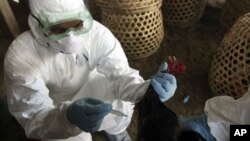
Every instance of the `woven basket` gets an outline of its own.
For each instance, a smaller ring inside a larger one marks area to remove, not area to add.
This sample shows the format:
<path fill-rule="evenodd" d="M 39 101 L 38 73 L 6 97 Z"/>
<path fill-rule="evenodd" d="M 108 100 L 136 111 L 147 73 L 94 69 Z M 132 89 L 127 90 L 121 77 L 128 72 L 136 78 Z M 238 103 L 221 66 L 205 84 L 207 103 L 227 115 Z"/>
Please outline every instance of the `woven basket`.
<path fill-rule="evenodd" d="M 166 20 L 166 24 L 170 26 L 179 27 L 187 27 L 191 26 L 197 22 L 200 18 L 202 15 L 205 8 L 206 2 L 206 0 L 164 0 L 163 3 L 164 19 Z"/>
<path fill-rule="evenodd" d="M 128 9 L 123 8 L 119 10 L 117 7 L 113 8 L 107 7 L 102 7 L 102 23 L 110 29 L 118 39 L 121 43 L 126 54 L 129 59 L 138 59 L 147 57 L 151 55 L 158 50 L 164 35 L 164 31 L 162 19 L 162 15 L 160 7 L 161 0 L 153 0 L 148 0 L 148 6 L 151 1 L 151 4 L 156 6 L 148 8 L 142 9 L 141 6 L 139 10 L 130 8 L 134 6 L 132 6 Z M 122 4 L 127 6 L 133 2 L 128 0 L 128 4 Z M 135 5 L 141 1 L 137 0 L 134 5 Z M 145 1 L 141 3 L 147 3 Z"/>
<path fill-rule="evenodd" d="M 250 12 L 250 0 L 227 0 L 223 8 L 220 19 L 220 24 L 222 28 L 225 32 L 227 32 L 237 19 L 241 16 L 249 12 Z"/>
<path fill-rule="evenodd" d="M 241 17 L 233 26 L 230 30 L 225 36 L 218 51 L 213 59 L 211 68 L 209 76 L 209 83 L 212 90 L 215 95 L 228 95 L 233 97 L 236 99 L 242 96 L 247 90 L 250 84 L 250 13 Z"/>
<path fill-rule="evenodd" d="M 108 9 L 106 8 L 124 12 L 128 11 L 130 13 L 132 11 L 146 11 L 150 8 L 153 8 L 158 7 L 162 5 L 162 0 L 97 0 L 99 5 L 104 8 L 106 9 Z"/>

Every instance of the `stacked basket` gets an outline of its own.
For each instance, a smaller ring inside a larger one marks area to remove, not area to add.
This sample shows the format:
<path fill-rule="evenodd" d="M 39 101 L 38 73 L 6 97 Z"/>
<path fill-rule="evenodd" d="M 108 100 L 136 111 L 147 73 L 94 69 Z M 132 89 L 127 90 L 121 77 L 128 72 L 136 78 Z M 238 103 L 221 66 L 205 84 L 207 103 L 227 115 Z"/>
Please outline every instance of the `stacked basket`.
<path fill-rule="evenodd" d="M 249 12 L 250 12 L 250 0 L 227 0 L 223 8 L 220 20 L 220 23 L 224 31 L 227 31 L 234 23 L 239 17 Z"/>
<path fill-rule="evenodd" d="M 214 94 L 217 95 L 228 95 L 233 97 L 236 99 L 242 96 L 247 90 L 250 84 L 250 13 L 241 17 L 233 26 L 230 30 L 225 36 L 217 53 L 213 59 L 209 77 L 209 83 Z"/>
<path fill-rule="evenodd" d="M 199 20 L 202 15 L 206 4 L 206 0 L 164 0 L 163 3 L 163 7 L 164 15 L 166 22 L 166 24 L 170 26 L 181 27 L 187 27 L 191 26 Z"/>
<path fill-rule="evenodd" d="M 110 29 L 120 41 L 126 54 L 129 59 L 138 59 L 147 57 L 157 51 L 160 46 L 162 40 L 164 35 L 164 31 L 162 19 L 162 14 L 160 9 L 162 0 L 98 0 L 98 4 L 102 10 L 102 23 Z"/>

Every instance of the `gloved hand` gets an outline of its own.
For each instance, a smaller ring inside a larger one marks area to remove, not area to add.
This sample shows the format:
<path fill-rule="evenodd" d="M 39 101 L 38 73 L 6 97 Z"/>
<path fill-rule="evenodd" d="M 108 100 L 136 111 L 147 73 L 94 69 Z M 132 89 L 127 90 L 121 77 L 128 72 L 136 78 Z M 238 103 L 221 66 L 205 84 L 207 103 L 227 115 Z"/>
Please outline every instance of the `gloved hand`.
<path fill-rule="evenodd" d="M 82 130 L 86 132 L 90 132 L 91 133 L 96 131 L 99 129 L 104 118 L 112 109 L 112 105 L 107 103 L 105 103 L 99 100 L 91 98 L 82 98 L 72 103 L 69 107 L 67 113 L 68 118 L 71 123 L 76 125 Z"/>
<path fill-rule="evenodd" d="M 215 141 L 215 139 L 212 135 L 210 131 L 210 129 L 207 123 L 207 116 L 204 112 L 203 114 L 192 116 L 185 118 L 181 117 L 179 121 L 180 121 L 180 124 L 182 128 L 182 130 L 187 131 L 193 131 L 198 133 L 207 141 Z"/>
<path fill-rule="evenodd" d="M 151 80 L 151 84 L 156 92 L 157 92 L 159 96 L 161 101 L 164 102 L 171 98 L 174 94 L 177 87 L 177 85 L 176 80 L 174 76 L 166 72 L 168 67 L 168 64 L 165 62 L 164 62 L 160 65 L 159 72 L 152 76 Z"/>

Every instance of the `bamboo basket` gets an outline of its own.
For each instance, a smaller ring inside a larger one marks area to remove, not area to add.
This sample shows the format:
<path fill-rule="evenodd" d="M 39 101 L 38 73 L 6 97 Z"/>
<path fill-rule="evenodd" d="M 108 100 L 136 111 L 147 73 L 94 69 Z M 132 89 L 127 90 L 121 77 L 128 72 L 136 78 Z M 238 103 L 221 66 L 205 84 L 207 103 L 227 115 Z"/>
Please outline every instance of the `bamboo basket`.
<path fill-rule="evenodd" d="M 250 13 L 241 17 L 233 26 L 230 30 L 225 36 L 222 42 L 218 51 L 213 59 L 211 68 L 209 76 L 209 84 L 212 90 L 215 95 L 228 95 L 233 97 L 236 99 L 242 96 L 247 90 L 250 84 Z"/>
<path fill-rule="evenodd" d="M 164 33 L 162 18 L 162 14 L 160 9 L 162 1 L 160 0 L 104 0 L 99 0 L 99 4 L 102 10 L 102 23 L 109 28 L 118 39 L 121 43 L 124 50 L 129 60 L 130 59 L 139 59 L 147 57 L 151 55 L 158 50 L 163 39 Z"/>
<path fill-rule="evenodd" d="M 188 27 L 192 26 L 199 20 L 202 15 L 205 8 L 206 2 L 206 0 L 164 0 L 163 3 L 164 18 L 165 20 L 167 25 L 177 27 Z"/>
<path fill-rule="evenodd" d="M 161 6 L 162 4 L 162 0 L 97 0 L 99 5 L 104 8 L 107 9 L 111 9 L 121 11 L 129 11 L 127 12 L 136 11 L 144 11 L 148 9 L 148 8 Z"/>

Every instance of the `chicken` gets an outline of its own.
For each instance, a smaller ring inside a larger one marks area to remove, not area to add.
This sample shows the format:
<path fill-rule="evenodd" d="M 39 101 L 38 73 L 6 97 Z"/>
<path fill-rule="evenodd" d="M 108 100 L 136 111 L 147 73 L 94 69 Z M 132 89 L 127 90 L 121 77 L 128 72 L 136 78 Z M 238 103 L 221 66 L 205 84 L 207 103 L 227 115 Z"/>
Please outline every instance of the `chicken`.
<path fill-rule="evenodd" d="M 176 141 L 176 135 L 175 131 L 178 124 L 178 119 L 176 114 L 168 108 L 160 101 L 159 97 L 156 93 L 151 85 L 150 85 L 143 99 L 136 106 L 137 109 L 138 107 L 138 132 L 136 137 L 136 141 Z"/>
<path fill-rule="evenodd" d="M 138 130 L 136 138 L 136 141 L 177 141 L 176 128 L 177 130 L 178 122 L 178 118 L 176 114 L 170 109 L 164 105 L 161 101 L 158 95 L 152 86 L 153 85 L 150 85 L 146 92 L 146 93 L 142 100 L 138 103 L 136 105 L 135 109 L 139 110 L 138 111 Z M 165 71 L 168 73 L 176 74 L 180 73 L 184 73 L 186 68 L 183 64 L 179 63 L 175 57 L 169 57 L 168 62 L 167 60 L 168 65 L 168 69 Z"/>
<path fill-rule="evenodd" d="M 178 141 L 206 141 L 201 135 L 193 131 L 181 131 L 181 132 L 178 138 Z"/>
<path fill-rule="evenodd" d="M 180 74 L 185 73 L 186 69 L 186 66 L 178 61 L 176 57 L 174 56 L 170 57 L 172 56 L 169 56 L 168 59 L 167 63 L 168 65 L 167 71 L 166 72 L 173 74 Z"/>

